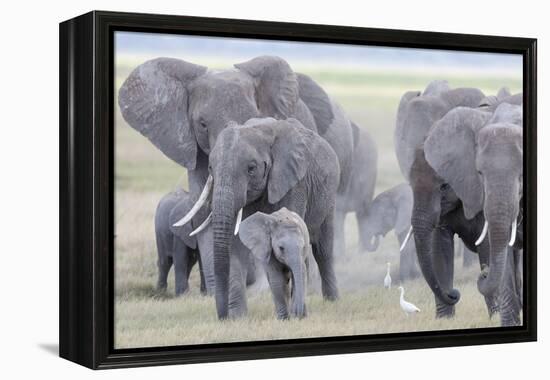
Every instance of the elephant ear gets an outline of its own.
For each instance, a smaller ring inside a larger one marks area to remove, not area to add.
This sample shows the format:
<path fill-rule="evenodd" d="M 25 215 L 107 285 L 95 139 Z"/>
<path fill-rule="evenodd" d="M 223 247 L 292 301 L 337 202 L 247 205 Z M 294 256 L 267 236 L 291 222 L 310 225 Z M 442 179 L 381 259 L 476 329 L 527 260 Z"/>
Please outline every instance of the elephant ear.
<path fill-rule="evenodd" d="M 440 96 L 441 94 L 450 90 L 450 87 L 448 81 L 444 80 L 434 80 L 428 84 L 426 88 L 422 94 L 424 96 Z"/>
<path fill-rule="evenodd" d="M 298 99 L 298 82 L 295 74 L 287 62 L 279 57 L 269 56 L 260 56 L 249 61 L 233 65 L 238 69 L 253 77 L 255 81 L 256 91 L 256 101 L 260 111 L 263 116 L 269 116 L 279 119 L 285 119 L 293 115 Z"/>
<path fill-rule="evenodd" d="M 309 165 L 313 158 L 312 154 L 310 150 L 316 143 L 314 140 L 315 136 L 320 137 L 304 127 L 295 119 L 290 118 L 284 121 L 278 121 L 276 127 L 276 136 L 271 149 L 272 163 L 268 179 L 268 200 L 270 204 L 276 204 L 301 180 L 305 177 Z"/>
<path fill-rule="evenodd" d="M 323 136 L 329 128 L 334 119 L 332 104 L 328 95 L 319 85 L 308 76 L 303 74 L 296 73 L 299 91 L 299 97 L 306 105 L 309 109 L 315 121 L 318 133 Z"/>
<path fill-rule="evenodd" d="M 192 223 L 187 223 L 182 226 L 172 226 L 180 220 L 190 211 L 194 204 L 193 200 L 189 194 L 185 193 L 185 196 L 182 196 L 174 206 L 172 210 L 169 215 L 169 223 L 170 229 L 174 235 L 180 238 L 185 244 L 187 246 L 192 249 L 196 249 L 197 245 L 196 237 L 190 235 L 194 228 Z M 197 226 L 201 224 L 198 222 Z"/>
<path fill-rule="evenodd" d="M 494 110 L 499 104 L 503 102 L 507 102 L 508 99 L 514 102 L 515 98 L 513 98 L 508 88 L 503 86 L 498 92 L 496 96 L 492 95 L 487 96 L 482 99 L 479 104 L 478 107 L 482 108 L 486 107 L 491 108 Z"/>
<path fill-rule="evenodd" d="M 501 87 L 503 88 L 500 88 L 496 96 L 497 96 L 498 99 L 502 99 L 501 100 L 511 96 L 511 94 L 510 90 L 506 87 Z"/>
<path fill-rule="evenodd" d="M 522 128 L 523 118 L 523 109 L 520 105 L 516 105 L 504 102 L 499 105 L 496 109 L 488 123 L 488 124 L 507 123 L 516 125 Z"/>
<path fill-rule="evenodd" d="M 256 212 L 241 222 L 239 229 L 239 237 L 242 242 L 253 254 L 257 259 L 264 263 L 268 261 L 271 254 L 271 228 L 272 218 L 270 215 L 260 212 Z"/>
<path fill-rule="evenodd" d="M 131 127 L 137 130 L 147 138 L 168 157 L 177 163 L 189 169 L 194 169 L 196 165 L 197 145 L 194 133 L 189 123 L 187 111 L 188 98 L 187 87 L 189 83 L 206 72 L 207 68 L 177 59 L 167 58 L 158 58 L 146 62 L 135 68 L 122 85 L 118 94 L 118 102 L 123 117 Z"/>
<path fill-rule="evenodd" d="M 424 149 L 426 160 L 439 176 L 450 185 L 457 195 L 462 201 L 466 218 L 471 219 L 483 208 L 483 190 L 481 181 L 477 171 L 475 162 L 476 154 L 476 137 L 478 130 L 482 128 L 491 116 L 490 113 L 470 108 L 460 107 L 452 110 L 434 125 L 424 144 Z"/>
<path fill-rule="evenodd" d="M 396 153 L 401 171 L 404 177 L 409 181 L 411 168 L 414 161 L 417 148 L 421 146 L 434 122 L 440 119 L 447 111 L 447 106 L 440 98 L 431 96 L 415 96 L 415 91 L 404 95 L 401 101 L 398 112 L 396 123 L 396 129 L 394 133 L 394 141 Z M 411 100 L 406 101 L 406 97 Z"/>

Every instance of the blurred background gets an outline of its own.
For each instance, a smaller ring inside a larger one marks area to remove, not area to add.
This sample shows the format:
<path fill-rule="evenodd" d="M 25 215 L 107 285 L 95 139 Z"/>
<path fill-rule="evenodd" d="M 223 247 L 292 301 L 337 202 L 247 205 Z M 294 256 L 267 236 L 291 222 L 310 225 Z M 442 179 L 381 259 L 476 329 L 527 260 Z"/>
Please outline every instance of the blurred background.
<path fill-rule="evenodd" d="M 311 296 L 311 316 L 301 323 L 295 321 L 287 322 L 283 329 L 273 317 L 273 306 L 268 293 L 251 298 L 249 317 L 235 322 L 235 328 L 221 327 L 215 316 L 214 301 L 198 295 L 198 270 L 194 268 L 191 279 L 191 292 L 181 300 L 169 297 L 157 298 L 154 289 L 157 271 L 153 217 L 157 203 L 164 194 L 179 187 L 187 188 L 187 177 L 184 169 L 167 158 L 146 139 L 127 125 L 116 106 L 115 168 L 116 188 L 115 200 L 116 248 L 115 266 L 116 318 L 115 340 L 117 347 L 128 347 L 335 335 L 492 326 L 497 322 L 487 319 L 482 298 L 474 285 L 479 268 L 462 269 L 461 264 L 456 265 L 456 284 L 464 295 L 457 307 L 457 315 L 453 320 L 437 321 L 433 318 L 433 297 L 422 279 L 407 284 L 408 295 L 424 312 L 415 319 L 406 319 L 400 314 L 397 290 L 389 296 L 381 287 L 387 261 L 393 262 L 392 276 L 397 279 L 399 257 L 397 240 L 389 233 L 376 253 L 359 255 L 357 251 L 357 233 L 355 219 L 350 213 L 346 220 L 346 259 L 339 260 L 336 269 L 343 297 L 336 305 L 326 305 L 319 296 Z M 320 84 L 330 96 L 338 102 L 353 121 L 372 135 L 378 146 L 378 176 L 375 195 L 403 181 L 394 152 L 393 139 L 396 111 L 401 95 L 408 90 L 422 90 L 434 79 L 447 79 L 452 87 L 477 87 L 487 95 L 496 94 L 499 88 L 506 86 L 514 93 L 522 90 L 522 57 L 518 55 L 312 43 L 171 35 L 128 32 L 116 32 L 115 37 L 115 92 L 134 68 L 147 60 L 163 56 L 177 58 L 216 69 L 229 69 L 234 64 L 261 55 L 276 55 L 285 59 L 295 71 L 306 73 Z M 346 323 L 340 323 L 343 313 L 352 315 Z M 169 276 L 169 292 L 173 292 L 173 277 Z"/>

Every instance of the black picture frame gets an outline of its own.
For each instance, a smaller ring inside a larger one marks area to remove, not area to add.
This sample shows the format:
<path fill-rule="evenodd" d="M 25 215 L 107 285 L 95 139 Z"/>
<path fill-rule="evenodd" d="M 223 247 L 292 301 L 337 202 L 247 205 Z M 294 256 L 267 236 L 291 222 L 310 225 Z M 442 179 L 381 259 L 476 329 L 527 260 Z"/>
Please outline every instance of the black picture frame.
<path fill-rule="evenodd" d="M 60 284 L 60 356 L 90 368 L 96 369 L 315 355 L 535 341 L 537 337 L 537 229 L 536 130 L 537 120 L 536 39 L 394 30 L 211 18 L 93 11 L 60 24 Z M 115 31 L 157 32 L 194 35 L 324 42 L 347 44 L 522 54 L 523 58 L 524 128 L 524 240 L 525 244 L 523 326 L 507 328 L 492 328 L 267 341 L 130 349 L 114 349 L 113 340 L 113 230 L 113 149 L 114 100 L 113 67 L 113 35 Z"/>

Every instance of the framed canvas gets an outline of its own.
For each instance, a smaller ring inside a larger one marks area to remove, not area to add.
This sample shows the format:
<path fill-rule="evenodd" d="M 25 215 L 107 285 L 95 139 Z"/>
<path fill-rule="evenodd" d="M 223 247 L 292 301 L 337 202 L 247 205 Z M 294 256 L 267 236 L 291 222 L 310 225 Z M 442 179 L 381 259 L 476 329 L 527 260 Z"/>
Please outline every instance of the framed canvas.
<path fill-rule="evenodd" d="M 60 23 L 60 356 L 93 369 L 532 341 L 536 339 L 537 313 L 536 284 L 536 39 L 95 11 Z"/>

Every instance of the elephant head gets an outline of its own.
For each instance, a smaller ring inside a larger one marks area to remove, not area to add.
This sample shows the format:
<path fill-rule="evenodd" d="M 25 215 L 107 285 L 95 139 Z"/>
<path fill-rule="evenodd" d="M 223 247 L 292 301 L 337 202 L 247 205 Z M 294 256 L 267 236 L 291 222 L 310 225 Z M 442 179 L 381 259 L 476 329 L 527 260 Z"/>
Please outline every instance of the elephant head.
<path fill-rule="evenodd" d="M 415 195 L 415 210 L 418 206 L 428 210 L 436 208 L 438 202 L 443 209 L 445 195 L 451 193 L 461 201 L 464 213 L 467 219 L 471 219 L 482 211 L 486 221 L 482 234 L 476 243 L 480 243 L 488 231 L 490 248 L 490 257 L 489 270 L 484 270 L 478 281 L 478 286 L 481 293 L 487 297 L 494 297 L 497 293 L 503 277 L 508 245 L 513 245 L 515 241 L 520 200 L 522 196 L 523 155 L 522 140 L 522 106 L 501 102 L 492 113 L 484 110 L 460 107 L 453 110 L 440 120 L 434 124 L 424 144 L 425 159 L 440 184 L 438 191 L 425 191 L 417 200 Z M 421 266 L 432 289 L 439 287 L 432 268 L 425 251 L 417 250 Z M 427 216 L 421 225 L 426 227 L 437 222 L 436 218 Z M 423 231 L 420 227 L 414 231 L 415 235 Z"/>
<path fill-rule="evenodd" d="M 451 89 L 446 81 L 437 80 L 430 83 L 423 92 L 417 91 L 409 91 L 402 96 L 397 112 L 396 127 L 394 134 L 394 142 L 396 154 L 401 171 L 404 177 L 409 181 L 410 171 L 415 158 L 415 152 L 422 144 L 432 125 L 449 111 L 457 106 L 472 107 L 477 107 L 485 96 L 480 90 L 473 88 L 461 88 Z"/>
<path fill-rule="evenodd" d="M 365 248 L 370 252 L 376 251 L 378 247 L 380 238 L 384 236 L 392 230 L 401 233 L 407 231 L 410 226 L 412 201 L 412 191 L 410 185 L 404 183 L 387 190 L 377 195 L 370 205 L 368 209 L 366 222 L 360 224 L 361 240 Z"/>
<path fill-rule="evenodd" d="M 231 122 L 241 124 L 253 117 L 270 116 L 279 119 L 285 119 L 293 115 L 298 99 L 298 79 L 287 62 L 277 57 L 261 56 L 246 62 L 235 65 L 236 70 L 209 70 L 205 67 L 177 59 L 169 58 L 158 58 L 145 62 L 132 71 L 119 90 L 118 102 L 123 116 L 130 126 L 140 132 L 168 157 L 188 169 L 195 169 L 199 147 L 207 156 L 221 131 Z"/>
<path fill-rule="evenodd" d="M 292 283 L 291 313 L 300 319 L 306 316 L 306 308 L 305 299 L 307 279 L 307 267 L 306 262 L 311 253 L 311 247 L 307 227 L 300 216 L 284 207 L 271 214 L 257 212 L 244 220 L 240 225 L 239 236 L 244 245 L 250 249 L 256 258 L 266 266 L 267 272 L 273 271 L 282 272 L 289 269 Z M 287 294 L 276 294 L 282 292 L 286 284 L 281 284 L 278 280 L 287 281 L 283 275 L 269 279 L 275 299 L 284 299 L 283 310 L 277 310 L 280 318 L 287 318 L 286 309 L 288 305 Z"/>

